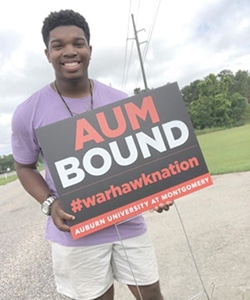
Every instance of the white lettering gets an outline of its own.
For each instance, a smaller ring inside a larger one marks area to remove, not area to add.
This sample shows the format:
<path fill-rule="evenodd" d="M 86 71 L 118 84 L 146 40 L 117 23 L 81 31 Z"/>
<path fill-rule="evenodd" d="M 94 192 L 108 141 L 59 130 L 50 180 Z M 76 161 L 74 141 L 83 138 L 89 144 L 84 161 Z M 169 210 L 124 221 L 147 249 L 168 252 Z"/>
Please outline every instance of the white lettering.
<path fill-rule="evenodd" d="M 183 144 L 187 141 L 189 136 L 189 132 L 188 128 L 184 122 L 178 120 L 174 120 L 166 123 L 162 125 L 164 131 L 169 145 L 170 149 L 177 147 Z M 177 128 L 180 130 L 180 134 L 181 133 L 179 138 L 175 138 L 172 130 L 173 128 Z"/>
<path fill-rule="evenodd" d="M 79 168 L 79 162 L 77 158 L 74 157 L 70 157 L 59 161 L 55 163 L 56 168 L 63 187 L 64 188 L 74 185 L 80 182 L 85 178 L 85 174 L 83 170 Z"/>
<path fill-rule="evenodd" d="M 125 139 L 129 152 L 129 156 L 126 158 L 122 157 L 121 153 L 119 149 L 116 141 L 109 143 L 110 148 L 112 152 L 114 158 L 117 163 L 122 166 L 126 166 L 131 164 L 135 162 L 138 157 L 138 152 L 134 141 L 132 136 L 129 136 L 125 138 Z"/>
<path fill-rule="evenodd" d="M 83 160 L 83 165 L 85 168 L 86 172 L 94 176 L 99 176 L 104 174 L 110 170 L 112 164 L 112 160 L 110 155 L 107 150 L 99 147 L 96 148 L 91 149 L 84 155 Z M 103 161 L 103 165 L 98 168 L 99 167 L 94 167 L 91 162 L 94 156 L 99 156 L 101 157 Z"/>
<path fill-rule="evenodd" d="M 166 151 L 166 147 L 159 129 L 159 127 L 155 127 L 151 129 L 154 136 L 154 139 L 143 132 L 140 132 L 136 134 L 137 139 L 144 158 L 150 157 L 151 155 L 150 150 L 149 152 L 148 145 L 149 145 L 155 149 L 160 152 L 162 152 Z"/>

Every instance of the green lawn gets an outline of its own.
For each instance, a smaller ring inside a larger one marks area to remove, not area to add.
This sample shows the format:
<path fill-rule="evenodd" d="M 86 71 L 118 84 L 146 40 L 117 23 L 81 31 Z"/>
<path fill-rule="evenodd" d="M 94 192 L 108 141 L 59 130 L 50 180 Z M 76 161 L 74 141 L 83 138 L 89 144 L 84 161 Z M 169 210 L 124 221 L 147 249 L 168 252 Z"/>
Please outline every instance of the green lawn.
<path fill-rule="evenodd" d="M 9 175 L 11 176 L 8 176 L 5 178 L 6 177 L 0 178 L 0 185 L 4 185 L 17 179 L 17 176 L 15 175 Z"/>
<path fill-rule="evenodd" d="M 243 126 L 225 130 L 213 132 L 198 136 L 198 140 L 204 156 L 208 167 L 211 174 L 218 174 L 247 171 L 250 171 L 250 124 Z"/>

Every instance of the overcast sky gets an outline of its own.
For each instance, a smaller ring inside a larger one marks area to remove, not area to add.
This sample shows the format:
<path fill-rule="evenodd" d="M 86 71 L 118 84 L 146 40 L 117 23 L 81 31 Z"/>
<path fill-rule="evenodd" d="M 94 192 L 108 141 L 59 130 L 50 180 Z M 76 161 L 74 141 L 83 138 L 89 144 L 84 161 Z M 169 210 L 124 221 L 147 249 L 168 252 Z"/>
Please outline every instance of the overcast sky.
<path fill-rule="evenodd" d="M 250 70 L 250 0 L 244 0 L 160 0 L 90 0 L 75 0 L 69 1 L 59 0 L 47 1 L 7 0 L 0 10 L 0 140 L 0 155 L 6 155 L 11 153 L 10 139 L 11 132 L 10 128 L 11 118 L 16 106 L 38 89 L 52 81 L 54 77 L 52 68 L 45 58 L 41 32 L 43 19 L 52 11 L 69 8 L 79 12 L 84 15 L 90 26 L 93 53 L 89 71 L 90 77 L 124 90 L 132 96 L 135 87 L 144 88 L 137 51 L 134 38 L 131 14 L 134 16 L 139 37 L 148 87 L 155 88 L 176 80 L 181 88 L 197 79 L 202 79 L 210 73 L 216 74 L 225 69 L 229 69 L 234 72 L 240 70 Z"/>

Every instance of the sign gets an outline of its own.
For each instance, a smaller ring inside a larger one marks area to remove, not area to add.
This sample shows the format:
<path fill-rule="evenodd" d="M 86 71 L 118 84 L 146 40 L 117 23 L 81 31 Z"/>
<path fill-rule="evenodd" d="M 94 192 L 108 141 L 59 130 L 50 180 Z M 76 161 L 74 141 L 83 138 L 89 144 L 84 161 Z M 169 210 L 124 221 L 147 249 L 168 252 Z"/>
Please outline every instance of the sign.
<path fill-rule="evenodd" d="M 38 138 L 40 142 L 64 210 L 69 213 L 75 215 L 75 220 L 69 223 L 72 237 L 76 239 L 132 217 L 151 209 L 162 203 L 175 200 L 181 197 L 211 185 L 212 181 L 198 143 L 187 111 L 177 84 L 173 83 L 105 106 L 59 122 L 37 129 Z"/>

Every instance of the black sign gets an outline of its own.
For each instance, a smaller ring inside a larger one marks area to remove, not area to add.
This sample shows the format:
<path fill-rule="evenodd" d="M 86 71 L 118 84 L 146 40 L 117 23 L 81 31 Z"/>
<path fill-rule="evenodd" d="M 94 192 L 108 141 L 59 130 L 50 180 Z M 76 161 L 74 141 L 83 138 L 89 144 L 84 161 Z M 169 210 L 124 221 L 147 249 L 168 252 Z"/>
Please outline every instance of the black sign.
<path fill-rule="evenodd" d="M 38 129 L 37 134 L 40 142 L 64 210 L 76 216 L 75 220 L 70 222 L 72 237 L 76 239 L 124 220 L 155 207 L 162 203 L 168 202 L 211 185 L 212 181 L 198 143 L 188 114 L 179 90 L 177 84 L 174 83 L 105 106 L 82 114 Z"/>

